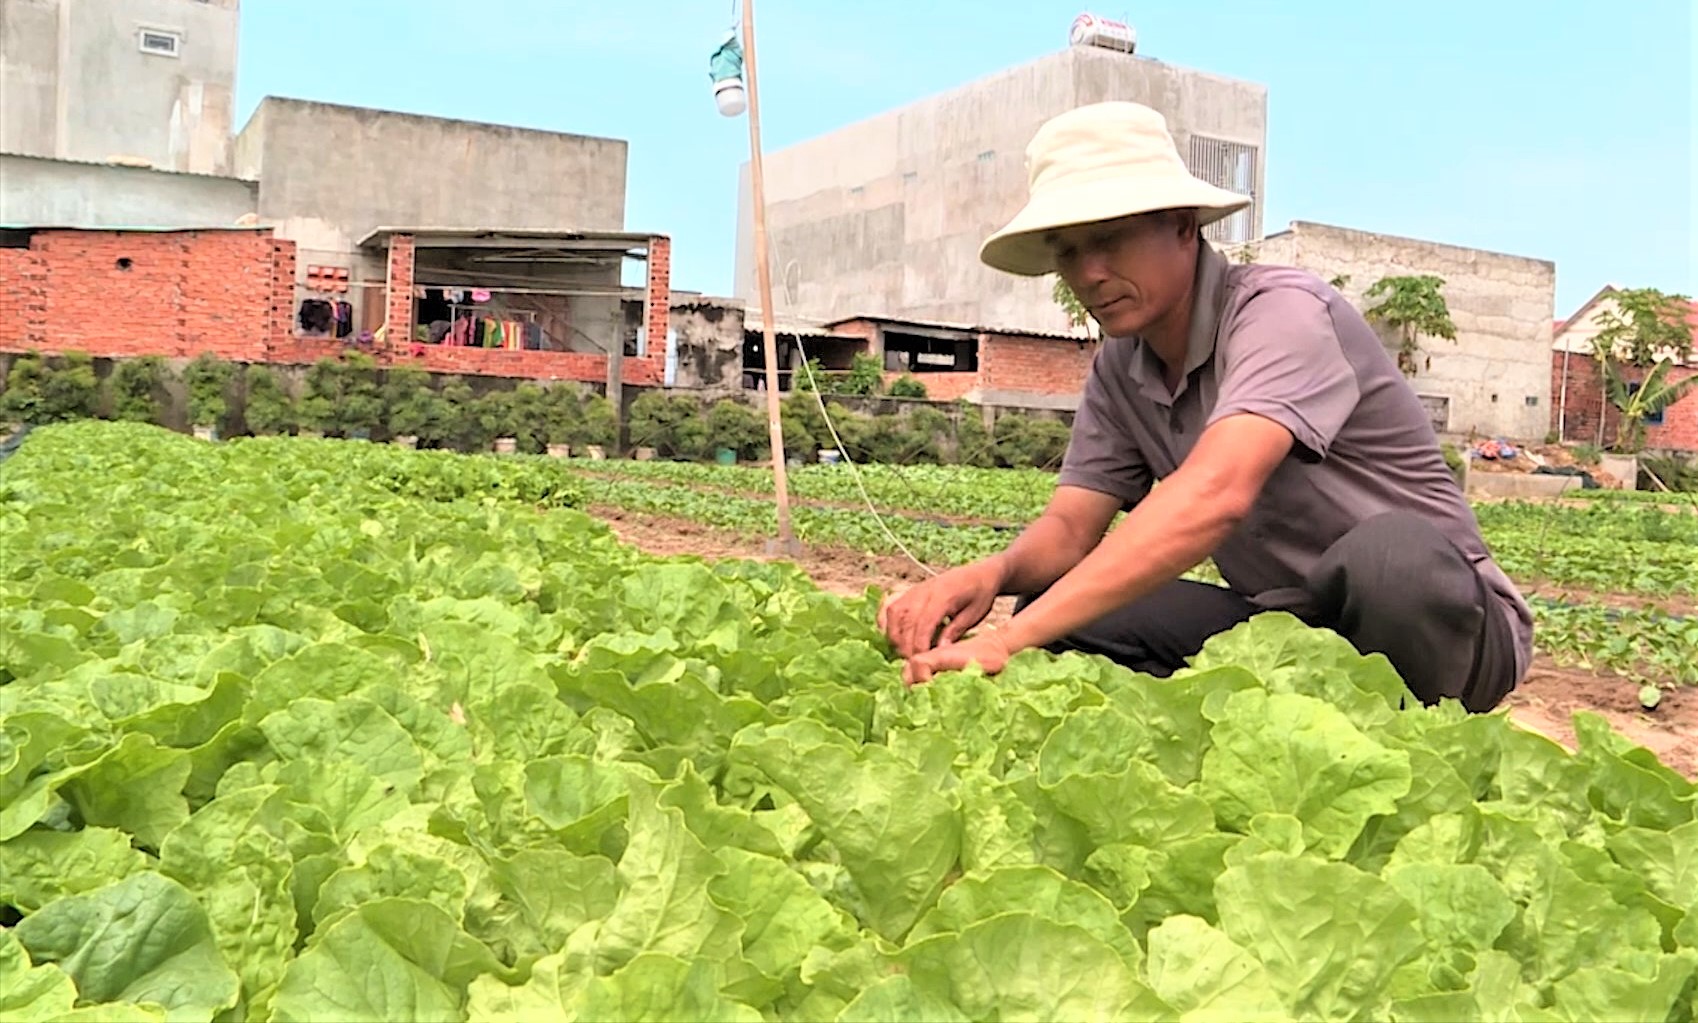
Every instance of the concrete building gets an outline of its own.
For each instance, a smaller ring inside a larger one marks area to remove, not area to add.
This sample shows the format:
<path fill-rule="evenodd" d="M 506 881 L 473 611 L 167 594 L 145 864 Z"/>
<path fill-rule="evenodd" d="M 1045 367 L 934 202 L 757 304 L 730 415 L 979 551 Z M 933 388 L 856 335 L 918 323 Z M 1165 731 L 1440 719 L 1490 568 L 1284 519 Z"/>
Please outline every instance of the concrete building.
<path fill-rule="evenodd" d="M 1267 114 L 1267 88 L 1100 48 L 1077 46 L 765 156 L 765 173 L 772 262 L 776 291 L 789 313 L 825 321 L 870 310 L 918 320 L 1000 325 L 1017 330 L 1071 333 L 1067 319 L 1052 301 L 1049 279 L 1019 280 L 984 268 L 976 258 L 980 242 L 1019 208 L 1026 197 L 1025 147 L 1042 122 L 1070 108 L 1106 100 L 1133 100 L 1161 110 L 1192 171 L 1218 185 L 1251 195 L 1251 208 L 1208 229 L 1211 239 L 1242 242 L 1261 235 Z M 739 200 L 736 294 L 748 301 L 757 293 L 746 165 Z"/>
<path fill-rule="evenodd" d="M 0 152 L 0 224 L 108 228 L 168 226 L 190 228 L 216 228 L 232 226 L 257 213 L 259 183 L 231 177 L 62 160 Z"/>
<path fill-rule="evenodd" d="M 4 116 L 0 118 L 0 152 L 100 163 L 123 161 L 165 170 L 224 175 L 229 169 L 239 0 L 5 0 L 0 5 L 0 96 L 4 96 Z"/>
<path fill-rule="evenodd" d="M 626 141 L 271 97 L 264 98 L 234 142 L 235 175 L 258 182 L 257 215 L 298 246 L 303 282 L 314 265 L 349 270 L 355 279 L 382 280 L 383 259 L 365 252 L 360 243 L 380 226 L 425 225 L 433 229 L 587 232 L 618 232 L 624 229 L 627 151 Z"/>
<path fill-rule="evenodd" d="M 1419 368 L 1412 380 L 1440 433 L 1538 440 L 1548 432 L 1551 400 L 1550 355 L 1555 266 L 1549 261 L 1301 221 L 1248 247 L 1256 262 L 1295 266 L 1340 283 L 1342 293 L 1361 309 L 1373 304 L 1363 293 L 1383 277 L 1432 274 L 1444 279 L 1443 295 L 1456 328 L 1456 342 L 1423 337 L 1420 344 L 1432 363 Z M 1228 253 L 1242 259 L 1242 250 Z"/>

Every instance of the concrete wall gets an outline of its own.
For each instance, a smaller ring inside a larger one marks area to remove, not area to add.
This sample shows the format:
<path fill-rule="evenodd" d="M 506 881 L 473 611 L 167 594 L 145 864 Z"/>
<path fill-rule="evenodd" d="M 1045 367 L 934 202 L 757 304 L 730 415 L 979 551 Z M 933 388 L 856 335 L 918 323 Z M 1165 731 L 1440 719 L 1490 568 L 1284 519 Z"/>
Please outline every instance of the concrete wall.
<path fill-rule="evenodd" d="M 1025 148 L 1038 127 L 1052 116 L 1085 103 L 1117 98 L 1144 102 L 1165 113 L 1183 155 L 1194 133 L 1266 149 L 1266 88 L 1107 51 L 1071 48 L 766 156 L 766 185 L 775 287 L 789 314 L 825 320 L 872 314 L 1068 333 L 1067 317 L 1052 303 L 1049 281 L 1016 279 L 984 268 L 976 258 L 980 243 L 1019 208 L 1026 196 Z M 756 293 L 747 166 L 739 192 L 736 294 L 748 300 Z M 1251 225 L 1259 234 L 1259 205 Z"/>
<path fill-rule="evenodd" d="M 0 151 L 99 162 L 120 158 L 141 161 L 161 169 L 221 175 L 229 170 L 239 0 L 8 0 L 0 6 L 0 92 L 5 95 L 6 115 L 0 122 Z M 177 57 L 142 52 L 138 34 L 144 29 L 173 33 L 181 40 Z"/>
<path fill-rule="evenodd" d="M 1424 337 L 1420 343 L 1432 362 L 1411 379 L 1415 390 L 1424 396 L 1449 399 L 1448 421 L 1440 426 L 1441 432 L 1538 440 L 1549 430 L 1551 395 L 1550 363 L 1555 266 L 1548 261 L 1305 222 L 1294 222 L 1288 230 L 1253 247 L 1258 262 L 1298 266 L 1329 280 L 1341 275 L 1349 277 L 1341 290 L 1360 309 L 1373 305 L 1362 294 L 1382 277 L 1433 273 L 1445 280 L 1444 295 L 1458 334 L 1455 343 Z"/>
<path fill-rule="evenodd" d="M 235 164 L 241 174 L 260 180 L 260 215 L 307 251 L 348 252 L 368 233 L 378 226 L 425 226 L 445 228 L 623 230 L 627 150 L 623 141 L 276 98 L 264 99 L 235 142 Z"/>
<path fill-rule="evenodd" d="M 0 224 L 81 227 L 227 227 L 257 210 L 259 183 L 232 178 L 63 161 L 38 157 L 0 154 Z"/>
<path fill-rule="evenodd" d="M 628 144 L 623 141 L 271 97 L 262 101 L 233 144 L 235 172 L 260 181 L 259 215 L 283 237 L 297 242 L 301 265 L 347 266 L 356 279 L 382 280 L 383 262 L 356 249 L 360 239 L 379 226 L 425 226 L 443 228 L 618 230 L 623 229 Z M 357 291 L 351 298 L 363 323 L 371 296 Z M 599 320 L 616 316 L 616 305 L 596 313 Z"/>
<path fill-rule="evenodd" d="M 745 309 L 742 303 L 733 301 L 695 300 L 673 304 L 670 314 L 670 326 L 677 352 L 676 387 L 682 389 L 700 389 L 712 392 L 740 392 L 742 388 L 742 367 L 745 332 Z"/>

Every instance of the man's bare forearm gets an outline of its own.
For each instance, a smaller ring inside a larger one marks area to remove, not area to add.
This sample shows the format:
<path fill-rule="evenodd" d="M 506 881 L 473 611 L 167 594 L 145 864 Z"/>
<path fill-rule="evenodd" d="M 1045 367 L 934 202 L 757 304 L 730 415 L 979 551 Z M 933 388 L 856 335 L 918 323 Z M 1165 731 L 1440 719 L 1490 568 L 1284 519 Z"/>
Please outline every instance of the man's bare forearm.
<path fill-rule="evenodd" d="M 1100 541 L 1102 534 L 1080 526 L 1061 516 L 1046 512 L 1025 529 L 1006 550 L 987 559 L 1000 574 L 999 592 L 1004 595 L 1028 595 L 1045 590 L 1078 564 Z"/>

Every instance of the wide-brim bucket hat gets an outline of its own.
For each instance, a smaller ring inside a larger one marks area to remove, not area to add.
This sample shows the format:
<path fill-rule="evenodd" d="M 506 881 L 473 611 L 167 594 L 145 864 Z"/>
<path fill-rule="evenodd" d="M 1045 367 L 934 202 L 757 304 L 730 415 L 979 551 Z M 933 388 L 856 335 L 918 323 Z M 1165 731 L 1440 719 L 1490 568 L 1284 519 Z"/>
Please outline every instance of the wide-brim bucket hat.
<path fill-rule="evenodd" d="M 1250 198 L 1212 185 L 1194 176 L 1183 162 L 1162 115 L 1148 106 L 1131 102 L 1113 101 L 1082 106 L 1056 116 L 1040 127 L 1027 148 L 1028 202 L 1010 221 L 982 244 L 979 258 L 990 267 L 1020 276 L 1039 276 L 1056 271 L 1055 257 L 1043 236 L 1054 229 L 1165 210 L 1196 209 L 1200 225 L 1215 222 L 1250 205 Z"/>

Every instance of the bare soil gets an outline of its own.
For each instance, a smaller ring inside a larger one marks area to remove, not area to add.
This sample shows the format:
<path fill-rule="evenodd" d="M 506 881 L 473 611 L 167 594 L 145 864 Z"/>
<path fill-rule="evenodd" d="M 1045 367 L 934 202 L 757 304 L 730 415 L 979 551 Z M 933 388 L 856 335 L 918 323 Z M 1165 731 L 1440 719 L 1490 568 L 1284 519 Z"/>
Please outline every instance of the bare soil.
<path fill-rule="evenodd" d="M 1665 691 L 1657 711 L 1645 711 L 1638 702 L 1639 685 L 1621 677 L 1562 667 L 1540 654 L 1523 685 L 1504 702 L 1511 717 L 1520 725 L 1573 748 L 1576 740 L 1571 717 L 1580 710 L 1598 714 L 1626 738 L 1654 752 L 1663 762 L 1690 777 L 1698 778 L 1698 688 L 1680 687 Z M 594 507 L 590 512 L 605 522 L 622 541 L 657 556 L 691 555 L 713 560 L 728 558 L 772 560 L 779 556 L 763 544 L 691 521 Z M 810 546 L 792 560 L 824 590 L 844 596 L 859 596 L 871 585 L 894 594 L 925 580 L 928 572 L 902 557 L 863 554 L 842 548 Z M 1003 599 L 991 613 L 992 624 L 1012 614 L 1012 599 Z"/>

